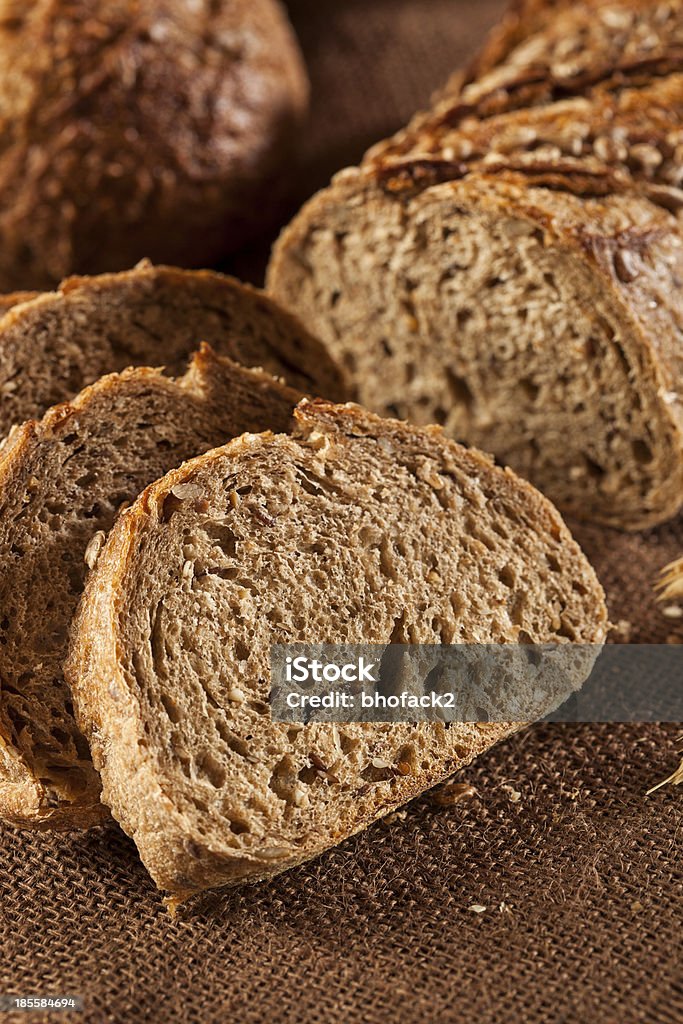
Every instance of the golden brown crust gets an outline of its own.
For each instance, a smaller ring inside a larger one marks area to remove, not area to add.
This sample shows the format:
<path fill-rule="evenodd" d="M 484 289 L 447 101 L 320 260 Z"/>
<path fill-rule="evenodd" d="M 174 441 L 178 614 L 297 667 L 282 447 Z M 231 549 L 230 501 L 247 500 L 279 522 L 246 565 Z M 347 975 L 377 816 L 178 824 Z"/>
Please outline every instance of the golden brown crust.
<path fill-rule="evenodd" d="M 30 301 L 38 297 L 39 293 L 35 292 L 20 291 L 2 295 L 0 295 L 0 316 L 13 307 L 22 303 Z"/>
<path fill-rule="evenodd" d="M 485 119 L 520 110 L 554 104 L 575 97 L 586 97 L 597 101 L 628 88 L 649 88 L 660 78 L 679 73 L 683 64 L 683 8 L 679 0 L 666 0 L 656 5 L 643 0 L 594 0 L 576 5 L 531 2 L 519 6 L 528 14 L 520 19 L 514 7 L 509 27 L 505 21 L 499 33 L 494 30 L 491 50 L 485 49 L 468 74 L 457 74 L 428 110 L 417 114 L 403 131 L 371 148 L 365 159 L 373 161 L 414 149 L 427 139 L 445 135 L 472 118 Z"/>
<path fill-rule="evenodd" d="M 484 44 L 464 73 L 464 82 L 470 82 L 480 78 L 497 66 L 503 64 L 513 50 L 531 36 L 544 28 L 566 10 L 577 11 L 580 7 L 588 15 L 599 15 L 601 8 L 616 6 L 613 0 L 581 0 L 580 4 L 567 0 L 512 0 L 499 23 L 491 30 Z M 635 13 L 649 13 L 653 6 L 652 0 L 620 0 L 619 7 Z"/>
<path fill-rule="evenodd" d="M 583 97 L 481 119 L 469 116 L 454 129 L 445 121 L 432 123 L 398 149 L 381 153 L 373 165 L 379 180 L 399 188 L 401 179 L 419 188 L 447 180 L 456 180 L 474 172 L 486 174 L 515 173 L 532 185 L 542 185 L 586 195 L 601 195 L 638 189 L 657 201 L 656 185 L 664 186 L 667 196 L 663 205 L 670 210 L 675 194 L 683 207 L 683 191 L 679 191 L 679 154 L 683 144 L 683 74 L 675 74 L 654 82 L 649 87 Z"/>
<path fill-rule="evenodd" d="M 649 86 L 656 78 L 680 71 L 683 48 L 683 26 L 680 0 L 653 3 L 647 0 L 591 0 L 578 4 L 535 2 L 521 4 L 523 13 L 514 32 L 503 31 L 504 41 L 495 58 L 485 50 L 453 104 L 446 103 L 435 112 L 441 118 L 455 124 L 467 108 L 481 116 L 551 102 L 572 96 L 589 94 L 595 90 L 611 91 L 630 86 Z"/>

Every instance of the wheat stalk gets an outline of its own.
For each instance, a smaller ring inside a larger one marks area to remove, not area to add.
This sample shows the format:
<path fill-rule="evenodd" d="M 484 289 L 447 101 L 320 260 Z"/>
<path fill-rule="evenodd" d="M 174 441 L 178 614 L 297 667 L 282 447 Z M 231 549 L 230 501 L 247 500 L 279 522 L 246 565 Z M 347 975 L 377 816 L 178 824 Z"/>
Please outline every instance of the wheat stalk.
<path fill-rule="evenodd" d="M 647 794 L 648 796 L 665 786 L 670 785 L 678 785 L 683 784 L 683 759 L 678 768 L 674 771 L 672 775 L 662 781 L 650 789 Z"/>
<path fill-rule="evenodd" d="M 668 785 L 683 785 L 683 759 L 676 770 L 671 775 L 648 790 L 646 795 L 648 796 L 662 788 Z M 683 740 L 683 736 L 679 736 L 678 739 L 679 744 Z"/>
<path fill-rule="evenodd" d="M 680 558 L 663 569 L 659 580 L 656 585 L 656 588 L 659 592 L 658 601 L 683 599 L 683 558 Z"/>
<path fill-rule="evenodd" d="M 683 600 L 683 558 L 680 558 L 664 568 L 660 574 L 660 578 L 655 586 L 659 592 L 658 601 Z M 678 768 L 667 778 L 648 791 L 648 795 L 667 785 L 683 785 L 683 759 Z"/>

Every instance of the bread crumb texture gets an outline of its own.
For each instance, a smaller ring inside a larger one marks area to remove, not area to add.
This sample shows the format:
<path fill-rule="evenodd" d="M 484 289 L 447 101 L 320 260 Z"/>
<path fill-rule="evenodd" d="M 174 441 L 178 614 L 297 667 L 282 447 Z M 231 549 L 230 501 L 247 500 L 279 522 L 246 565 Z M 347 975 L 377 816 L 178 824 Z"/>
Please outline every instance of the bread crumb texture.
<path fill-rule="evenodd" d="M 372 148 L 360 166 L 342 172 L 297 215 L 275 246 L 268 274 L 269 289 L 301 317 L 348 370 L 358 401 L 380 414 L 443 425 L 449 435 L 495 453 L 572 515 L 627 529 L 643 529 L 675 516 L 683 500 L 683 250 L 680 154 L 683 149 L 683 76 L 680 64 L 683 27 L 682 3 L 597 2 L 552 9 L 551 20 L 530 12 L 507 41 L 504 32 L 477 63 L 478 77 L 454 80 L 432 107 L 392 138 Z"/>

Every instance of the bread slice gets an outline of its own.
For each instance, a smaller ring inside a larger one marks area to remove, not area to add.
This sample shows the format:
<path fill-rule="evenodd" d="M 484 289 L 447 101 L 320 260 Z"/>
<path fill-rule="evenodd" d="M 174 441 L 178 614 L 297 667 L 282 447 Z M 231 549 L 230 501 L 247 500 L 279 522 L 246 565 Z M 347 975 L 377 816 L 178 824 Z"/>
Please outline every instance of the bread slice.
<path fill-rule="evenodd" d="M 11 309 L 0 321 L 0 438 L 12 425 L 43 414 L 49 406 L 71 399 L 84 387 L 105 374 L 122 370 L 131 365 L 164 366 L 171 375 L 183 372 L 192 353 L 203 340 L 212 345 L 215 351 L 247 366 L 260 366 L 304 392 L 332 398 L 346 397 L 340 374 L 323 347 L 290 315 L 257 290 L 217 273 L 184 271 L 168 267 L 155 267 L 145 261 L 133 270 L 119 274 L 73 278 L 65 281 L 57 292 L 44 295 Z"/>
<path fill-rule="evenodd" d="M 271 264 L 269 283 L 276 297 L 296 310 L 352 375 L 359 400 L 379 413 L 443 424 L 450 435 L 488 449 L 543 490 L 559 507 L 577 516 L 628 529 L 646 528 L 676 515 L 683 501 L 683 240 L 672 215 L 630 193 L 613 193 L 598 198 L 572 194 L 572 178 L 558 173 L 555 188 L 528 185 L 523 174 L 469 174 L 461 180 L 387 183 L 368 171 L 347 171 L 306 207 L 282 237 Z"/>
<path fill-rule="evenodd" d="M 147 367 L 105 377 L 81 393 L 73 402 L 51 409 L 40 422 L 29 422 L 11 433 L 0 461 L 0 817 L 26 827 L 84 828 L 107 814 L 99 801 L 99 779 L 90 760 L 88 745 L 76 727 L 70 695 L 62 674 L 71 619 L 79 600 L 87 569 L 121 505 L 135 498 L 143 487 L 184 460 L 247 430 L 286 430 L 299 395 L 261 371 L 247 370 L 203 347 L 182 379 L 174 381 Z"/>
<path fill-rule="evenodd" d="M 450 774 L 517 727 L 512 724 L 314 724 L 294 726 L 272 722 L 268 705 L 271 644 L 297 641 L 421 643 L 559 641 L 602 642 L 606 626 L 605 598 L 593 572 L 553 507 L 540 494 L 481 454 L 449 442 L 437 428 L 421 429 L 372 416 L 358 407 L 304 402 L 298 409 L 295 436 L 249 435 L 191 461 L 153 485 L 120 517 L 89 580 L 74 628 L 67 677 L 103 783 L 103 798 L 137 846 L 157 885 L 178 900 L 205 888 L 266 877 L 318 854 Z"/>

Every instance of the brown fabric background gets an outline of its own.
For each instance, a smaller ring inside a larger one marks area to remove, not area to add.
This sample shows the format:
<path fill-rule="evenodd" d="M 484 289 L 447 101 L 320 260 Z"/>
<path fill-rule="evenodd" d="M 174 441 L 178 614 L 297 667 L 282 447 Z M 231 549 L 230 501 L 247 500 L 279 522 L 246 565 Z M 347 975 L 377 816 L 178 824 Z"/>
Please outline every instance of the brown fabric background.
<path fill-rule="evenodd" d="M 683 1018 L 680 840 L 683 794 L 668 788 L 648 798 L 645 791 L 676 766 L 677 726 L 547 726 L 535 728 L 494 749 L 463 774 L 478 794 L 453 808 L 437 807 L 429 795 L 410 806 L 405 817 L 375 827 L 318 860 L 268 884 L 206 896 L 171 920 L 127 838 L 111 826 L 83 835 L 34 836 L 5 829 L 0 832 L 0 994 L 82 994 L 86 1021 L 314 1024 L 576 1024 L 680 1024 Z M 314 110 L 296 189 L 302 199 L 340 166 L 357 159 L 367 144 L 401 124 L 458 63 L 466 59 L 501 8 L 498 0 L 291 0 L 290 9 L 305 48 L 314 84 Z M 589 527 L 575 529 L 608 590 L 613 620 L 629 620 L 633 642 L 663 642 L 676 631 L 652 601 L 651 582 L 659 568 L 683 550 L 682 521 L 637 538 Z M 264 261 L 265 245 L 241 256 L 236 268 L 257 280 Z M 40 1015 L 10 1014 L 3 1020 L 44 1020 Z M 509 784 L 521 797 L 511 801 Z"/>

